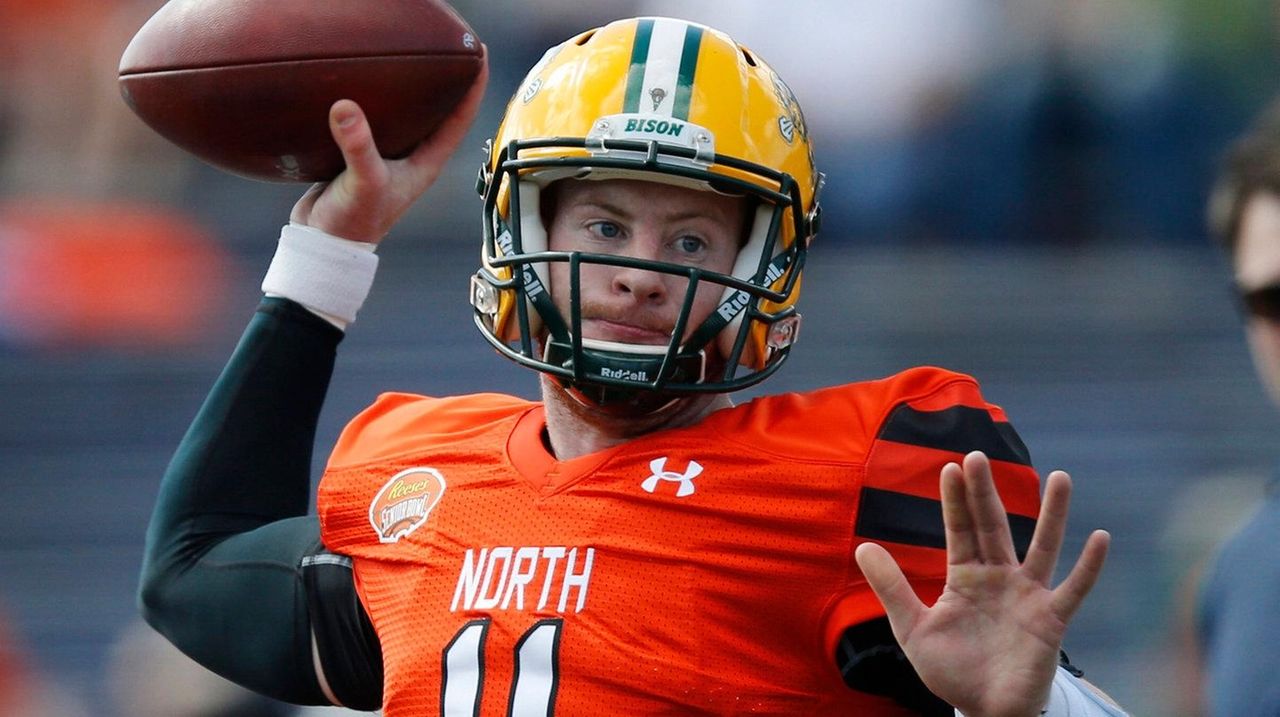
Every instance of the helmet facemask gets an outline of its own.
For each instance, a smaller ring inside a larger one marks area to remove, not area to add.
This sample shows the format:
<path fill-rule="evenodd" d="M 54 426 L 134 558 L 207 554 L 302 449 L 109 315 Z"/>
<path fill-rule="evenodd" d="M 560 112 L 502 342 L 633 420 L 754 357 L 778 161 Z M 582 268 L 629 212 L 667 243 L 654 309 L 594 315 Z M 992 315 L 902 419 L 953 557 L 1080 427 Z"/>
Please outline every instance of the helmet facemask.
<path fill-rule="evenodd" d="M 641 413 L 656 410 L 682 395 L 733 391 L 751 386 L 774 373 L 789 353 L 800 321 L 794 305 L 809 240 L 816 229 L 818 175 L 812 173 L 807 184 L 764 164 L 716 154 L 713 130 L 688 121 L 639 113 L 598 114 L 581 136 L 518 136 L 492 149 L 490 162 L 482 168 L 478 188 L 484 198 L 483 266 L 472 279 L 474 318 L 483 335 L 502 355 L 555 377 L 578 399 L 593 406 Z M 641 179 L 748 198 L 755 209 L 734 267 L 727 275 L 699 267 L 606 254 L 549 251 L 539 204 L 540 192 L 558 179 Z M 687 282 L 676 324 L 666 346 L 597 341 L 582 336 L 581 296 L 582 268 L 601 265 L 637 269 L 682 277 Z M 561 312 L 550 295 L 549 267 L 556 262 L 567 266 L 568 310 Z M 709 284 L 721 288 L 717 306 L 695 326 L 691 314 L 699 289 Z M 542 84 L 536 67 L 522 95 Z M 517 111 L 515 97 L 498 139 Z"/>

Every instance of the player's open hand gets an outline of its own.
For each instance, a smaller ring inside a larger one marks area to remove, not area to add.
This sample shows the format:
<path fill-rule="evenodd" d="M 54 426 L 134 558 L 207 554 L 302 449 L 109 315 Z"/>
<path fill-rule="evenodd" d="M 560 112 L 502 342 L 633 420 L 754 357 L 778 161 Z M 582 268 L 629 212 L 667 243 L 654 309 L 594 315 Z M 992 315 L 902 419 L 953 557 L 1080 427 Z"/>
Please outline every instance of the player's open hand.
<path fill-rule="evenodd" d="M 965 456 L 962 466 L 951 462 L 941 472 L 941 489 L 948 558 L 946 589 L 932 608 L 921 603 L 888 551 L 874 543 L 859 546 L 855 558 L 875 593 L 884 605 L 894 633 L 907 656 L 928 688 L 969 717 L 1037 716 L 1047 700 L 1066 626 L 1098 579 L 1108 550 L 1109 534 L 1099 530 L 1090 535 L 1080 557 L 1065 580 L 1055 589 L 1050 585 L 1066 526 L 1072 481 L 1060 470 L 1048 475 L 1039 519 L 1024 563 L 1018 564 L 1005 511 L 996 490 L 987 457 L 978 451 Z"/>
<path fill-rule="evenodd" d="M 466 133 L 479 108 L 488 79 L 487 56 L 470 90 L 448 118 L 406 158 L 388 161 L 379 154 L 367 119 L 357 104 L 349 100 L 339 100 L 331 107 L 329 116 L 330 130 L 344 157 L 346 168 L 332 181 L 313 185 L 296 204 L 291 215 L 292 222 L 311 226 L 341 238 L 372 243 L 379 242 L 416 199 L 435 182 Z"/>

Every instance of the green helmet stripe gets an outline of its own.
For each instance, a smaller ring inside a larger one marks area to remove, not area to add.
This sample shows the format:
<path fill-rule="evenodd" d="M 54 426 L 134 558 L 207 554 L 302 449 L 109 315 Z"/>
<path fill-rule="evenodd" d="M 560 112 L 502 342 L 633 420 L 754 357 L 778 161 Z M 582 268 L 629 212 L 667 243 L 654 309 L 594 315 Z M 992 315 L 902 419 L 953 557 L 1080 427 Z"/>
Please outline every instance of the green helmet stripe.
<path fill-rule="evenodd" d="M 686 30 L 673 109 L 673 117 L 688 120 L 692 88 L 703 32 L 701 28 L 690 24 Z"/>
<path fill-rule="evenodd" d="M 693 81 L 704 31 L 704 27 L 680 21 L 662 18 L 646 18 L 638 21 L 630 59 L 622 112 L 663 115 L 687 121 L 689 115 Z"/>
<path fill-rule="evenodd" d="M 623 112 L 630 113 L 638 112 L 654 23 L 653 19 L 642 19 L 638 23 L 631 56 L 624 102 Z"/>

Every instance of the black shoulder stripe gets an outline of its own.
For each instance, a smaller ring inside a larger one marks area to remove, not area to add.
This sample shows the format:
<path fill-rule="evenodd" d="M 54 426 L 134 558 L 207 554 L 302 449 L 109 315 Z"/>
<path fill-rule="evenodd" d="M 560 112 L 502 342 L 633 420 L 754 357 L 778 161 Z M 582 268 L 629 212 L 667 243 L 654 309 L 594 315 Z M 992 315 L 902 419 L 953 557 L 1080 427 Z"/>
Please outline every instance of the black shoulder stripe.
<path fill-rule="evenodd" d="M 902 493 L 864 486 L 862 490 L 854 534 L 867 539 L 933 548 L 946 549 L 941 501 Z M 1037 521 L 1025 516 L 1007 513 L 1016 554 L 1019 560 L 1024 559 Z"/>
<path fill-rule="evenodd" d="M 938 411 L 919 411 L 903 403 L 893 411 L 880 432 L 879 439 L 959 453 L 981 450 L 991 459 L 1032 466 L 1028 449 L 1009 422 L 995 422 L 986 410 L 964 406 L 954 406 Z"/>

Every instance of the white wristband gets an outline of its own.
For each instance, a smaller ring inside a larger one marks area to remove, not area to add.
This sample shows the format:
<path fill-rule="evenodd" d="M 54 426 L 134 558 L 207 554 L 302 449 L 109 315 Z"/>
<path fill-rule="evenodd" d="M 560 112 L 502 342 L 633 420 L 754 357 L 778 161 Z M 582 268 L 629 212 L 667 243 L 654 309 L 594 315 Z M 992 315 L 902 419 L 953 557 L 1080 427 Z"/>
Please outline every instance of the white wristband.
<path fill-rule="evenodd" d="M 284 297 L 297 302 L 342 329 L 353 321 L 371 289 L 378 264 L 375 244 L 345 240 L 308 226 L 291 223 L 283 227 L 275 255 L 262 283 L 262 289 L 267 295 Z"/>
<path fill-rule="evenodd" d="M 1127 713 L 1110 703 L 1097 692 L 1089 687 L 1065 669 L 1059 666 L 1050 689 L 1049 701 L 1041 713 L 1042 717 L 1127 717 Z M 965 717 L 957 708 L 955 712 L 956 717 Z"/>

